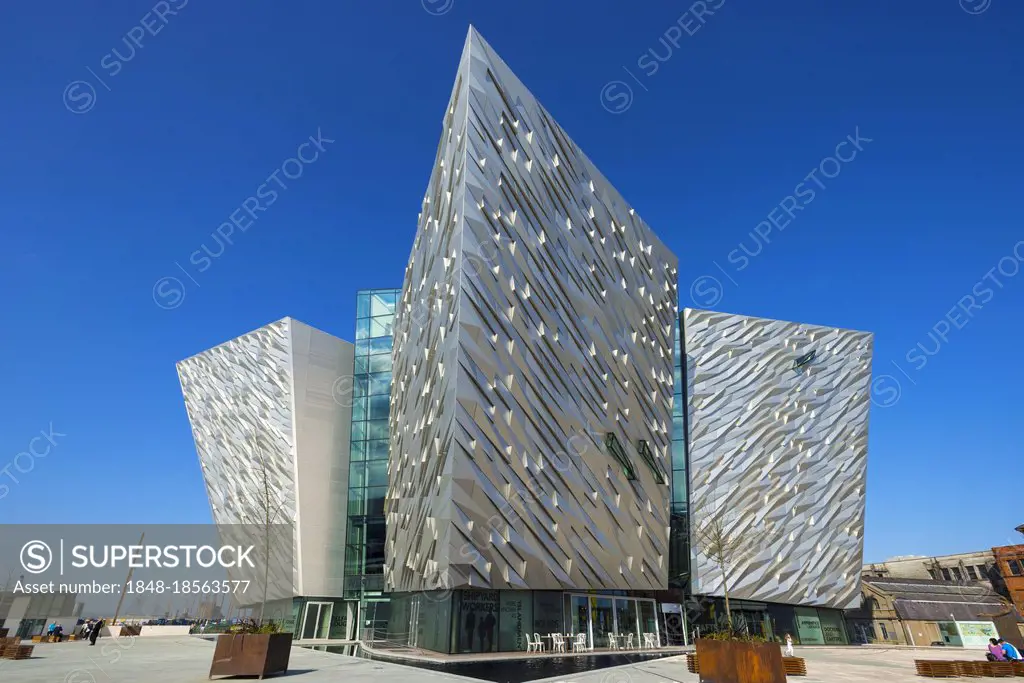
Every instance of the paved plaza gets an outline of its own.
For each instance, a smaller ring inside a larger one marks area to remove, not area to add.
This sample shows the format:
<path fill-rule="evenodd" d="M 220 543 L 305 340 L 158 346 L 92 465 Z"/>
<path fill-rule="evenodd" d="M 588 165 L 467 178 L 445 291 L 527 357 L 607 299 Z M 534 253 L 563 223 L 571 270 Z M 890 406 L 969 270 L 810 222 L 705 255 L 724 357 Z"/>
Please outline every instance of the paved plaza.
<path fill-rule="evenodd" d="M 196 637 L 101 639 L 94 648 L 82 643 L 45 644 L 37 646 L 32 660 L 0 662 L 0 679 L 29 683 L 136 683 L 152 681 L 163 683 L 191 683 L 206 680 L 213 652 L 213 642 Z M 797 655 L 806 658 L 809 676 L 801 679 L 807 683 L 846 683 L 851 682 L 920 683 L 925 680 L 914 676 L 913 659 L 969 658 L 973 655 L 980 659 L 982 654 L 955 651 L 866 648 L 798 648 Z M 473 681 L 479 679 L 295 647 L 292 654 L 289 674 L 285 678 L 303 683 L 315 683 L 323 681 L 427 683 L 445 681 Z M 698 683 L 698 677 L 687 672 L 684 657 L 673 657 L 542 680 L 588 683 Z"/>
<path fill-rule="evenodd" d="M 188 683 L 207 681 L 215 642 L 197 637 L 173 637 L 100 639 L 93 648 L 84 642 L 37 645 L 32 659 L 20 661 L 0 661 L 0 680 L 28 683 Z M 287 676 L 270 677 L 264 680 L 287 680 L 303 683 L 337 682 L 364 683 L 400 680 L 404 683 L 430 683 L 473 680 L 462 677 L 410 668 L 399 665 L 326 653 L 295 647 L 292 652 Z"/>
<path fill-rule="evenodd" d="M 796 648 L 796 655 L 806 659 L 808 672 L 807 677 L 790 677 L 790 681 L 812 683 L 925 683 L 928 679 L 915 676 L 914 659 L 983 659 L 983 652 L 969 653 L 962 650 L 944 652 L 939 649 L 921 650 L 848 647 L 844 648 Z M 572 681 L 580 683 L 699 683 L 699 677 L 686 671 L 685 657 L 673 657 L 611 670 L 600 670 L 573 677 Z M 967 681 L 992 680 L 962 678 L 954 680 Z"/>

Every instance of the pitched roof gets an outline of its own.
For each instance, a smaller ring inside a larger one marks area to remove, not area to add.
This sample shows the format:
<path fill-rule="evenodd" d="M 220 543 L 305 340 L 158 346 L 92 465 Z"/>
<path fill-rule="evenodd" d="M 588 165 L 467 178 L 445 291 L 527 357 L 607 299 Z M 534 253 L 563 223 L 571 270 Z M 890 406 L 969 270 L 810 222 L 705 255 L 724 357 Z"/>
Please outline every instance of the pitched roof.
<path fill-rule="evenodd" d="M 887 578 L 864 576 L 862 581 L 890 597 L 900 618 L 906 620 L 937 621 L 986 621 L 1013 608 L 988 586 L 983 583 L 962 583 L 920 579 Z M 1024 619 L 1014 611 L 1019 622 L 1024 623 Z"/>

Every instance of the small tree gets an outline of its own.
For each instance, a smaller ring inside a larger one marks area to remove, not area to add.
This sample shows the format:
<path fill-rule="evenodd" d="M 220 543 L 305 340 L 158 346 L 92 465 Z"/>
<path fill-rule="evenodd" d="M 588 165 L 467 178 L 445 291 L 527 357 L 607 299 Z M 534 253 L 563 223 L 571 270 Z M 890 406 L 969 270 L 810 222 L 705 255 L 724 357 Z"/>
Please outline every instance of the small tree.
<path fill-rule="evenodd" d="M 275 527 L 285 521 L 285 496 L 277 487 L 271 468 L 271 462 L 259 442 L 258 437 L 254 436 L 250 440 L 252 455 L 250 475 L 246 480 L 245 499 L 242 503 L 242 521 L 246 526 L 257 529 L 259 534 L 258 542 L 261 547 L 263 565 L 262 590 L 261 601 L 257 625 L 262 627 L 268 597 L 272 539 Z"/>
<path fill-rule="evenodd" d="M 691 517 L 691 533 L 696 549 L 713 563 L 721 571 L 725 606 L 728 626 L 730 633 L 734 630 L 730 604 L 729 581 L 729 570 L 737 564 L 746 546 L 746 538 L 731 525 L 728 512 L 718 503 L 713 492 L 704 498 L 704 502 L 695 508 Z"/>

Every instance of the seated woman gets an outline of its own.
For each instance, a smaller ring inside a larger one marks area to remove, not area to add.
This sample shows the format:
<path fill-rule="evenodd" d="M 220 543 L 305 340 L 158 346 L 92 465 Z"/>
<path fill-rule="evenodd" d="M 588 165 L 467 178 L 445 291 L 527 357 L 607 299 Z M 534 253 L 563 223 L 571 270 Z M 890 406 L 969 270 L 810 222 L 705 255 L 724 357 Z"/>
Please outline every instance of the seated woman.
<path fill-rule="evenodd" d="M 988 661 L 996 661 L 1003 662 L 1007 661 L 1004 651 L 995 638 L 990 638 L 990 644 L 988 647 L 988 653 L 986 657 Z"/>

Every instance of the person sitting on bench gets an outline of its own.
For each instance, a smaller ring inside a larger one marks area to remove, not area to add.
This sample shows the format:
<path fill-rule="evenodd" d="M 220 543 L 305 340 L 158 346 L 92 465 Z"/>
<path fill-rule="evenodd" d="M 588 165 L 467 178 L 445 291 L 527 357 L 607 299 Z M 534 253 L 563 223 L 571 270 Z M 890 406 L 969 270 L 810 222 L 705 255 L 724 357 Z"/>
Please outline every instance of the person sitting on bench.
<path fill-rule="evenodd" d="M 986 657 L 988 661 L 994 661 L 1003 662 L 1007 661 L 1004 651 L 995 638 L 990 638 L 990 643 Z"/>

